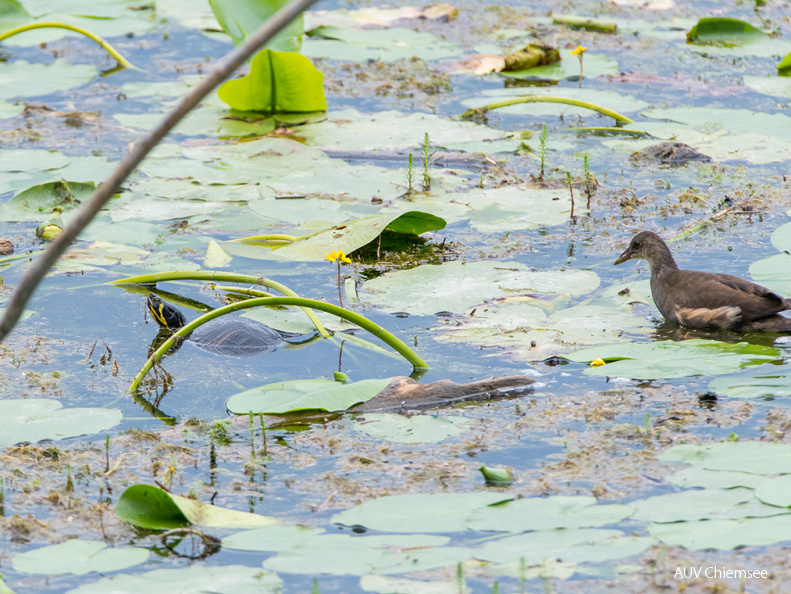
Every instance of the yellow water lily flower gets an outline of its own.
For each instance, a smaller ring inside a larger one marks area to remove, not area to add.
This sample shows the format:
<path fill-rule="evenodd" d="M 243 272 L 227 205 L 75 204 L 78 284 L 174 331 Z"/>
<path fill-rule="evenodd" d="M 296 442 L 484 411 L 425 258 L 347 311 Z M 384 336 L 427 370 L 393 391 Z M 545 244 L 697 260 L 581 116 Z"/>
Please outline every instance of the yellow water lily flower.
<path fill-rule="evenodd" d="M 574 49 L 569 52 L 573 55 L 580 56 L 585 52 L 588 50 L 584 47 L 580 45 L 579 45 Z"/>
<path fill-rule="evenodd" d="M 599 358 L 596 359 L 590 362 L 590 366 L 595 367 L 601 366 L 605 365 L 605 361 Z"/>
<path fill-rule="evenodd" d="M 351 259 L 345 255 L 342 250 L 335 250 L 330 253 L 325 255 L 325 258 L 330 261 L 336 261 L 340 260 L 342 262 L 347 263 L 351 263 Z"/>

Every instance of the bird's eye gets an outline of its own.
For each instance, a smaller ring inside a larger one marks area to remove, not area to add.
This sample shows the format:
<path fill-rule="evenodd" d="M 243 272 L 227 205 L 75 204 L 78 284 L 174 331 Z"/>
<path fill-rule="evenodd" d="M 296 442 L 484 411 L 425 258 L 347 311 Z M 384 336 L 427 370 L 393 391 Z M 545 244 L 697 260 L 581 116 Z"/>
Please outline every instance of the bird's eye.
<path fill-rule="evenodd" d="M 634 242 L 633 243 L 633 247 L 639 249 L 641 245 L 640 242 L 636 241 Z"/>

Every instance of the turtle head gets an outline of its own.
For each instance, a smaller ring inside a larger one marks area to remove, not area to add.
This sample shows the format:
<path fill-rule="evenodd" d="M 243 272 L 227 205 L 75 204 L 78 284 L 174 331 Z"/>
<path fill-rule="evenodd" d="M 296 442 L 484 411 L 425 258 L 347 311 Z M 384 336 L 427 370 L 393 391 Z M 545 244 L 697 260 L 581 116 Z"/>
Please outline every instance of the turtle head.
<path fill-rule="evenodd" d="M 176 330 L 186 325 L 187 321 L 183 314 L 174 306 L 165 302 L 160 298 L 152 293 L 149 293 L 147 300 L 147 307 L 153 318 L 161 327 L 172 330 Z"/>

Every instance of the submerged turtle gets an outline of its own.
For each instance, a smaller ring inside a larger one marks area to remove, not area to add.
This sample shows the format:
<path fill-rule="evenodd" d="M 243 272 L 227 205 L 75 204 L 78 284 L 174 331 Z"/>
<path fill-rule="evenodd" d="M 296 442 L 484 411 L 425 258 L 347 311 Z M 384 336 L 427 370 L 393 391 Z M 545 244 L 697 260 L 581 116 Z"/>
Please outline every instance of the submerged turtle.
<path fill-rule="evenodd" d="M 250 357 L 261 353 L 274 351 L 286 342 L 280 333 L 265 325 L 246 318 L 226 315 L 210 321 L 194 330 L 187 338 L 201 349 L 215 354 L 242 357 Z M 175 331 L 187 324 L 187 320 L 180 310 L 150 292 L 147 299 L 147 307 L 153 318 L 163 329 Z"/>

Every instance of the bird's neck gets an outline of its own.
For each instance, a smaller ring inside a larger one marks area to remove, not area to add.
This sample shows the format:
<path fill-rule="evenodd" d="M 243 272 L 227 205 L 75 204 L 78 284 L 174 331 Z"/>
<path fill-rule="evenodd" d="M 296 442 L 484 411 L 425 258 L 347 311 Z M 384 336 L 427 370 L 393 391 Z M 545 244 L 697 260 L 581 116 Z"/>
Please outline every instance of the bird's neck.
<path fill-rule="evenodd" d="M 652 276 L 661 276 L 669 272 L 674 271 L 679 269 L 675 261 L 669 248 L 663 244 L 655 252 L 649 262 Z"/>

